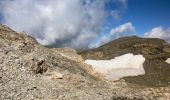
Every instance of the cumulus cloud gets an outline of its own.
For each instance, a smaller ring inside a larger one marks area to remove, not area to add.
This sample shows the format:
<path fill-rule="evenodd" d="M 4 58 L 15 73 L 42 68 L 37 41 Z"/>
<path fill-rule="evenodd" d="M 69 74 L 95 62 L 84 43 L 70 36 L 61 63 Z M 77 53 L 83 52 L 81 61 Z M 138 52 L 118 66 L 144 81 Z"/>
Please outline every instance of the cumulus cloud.
<path fill-rule="evenodd" d="M 135 33 L 135 27 L 131 24 L 133 23 L 130 22 L 126 23 L 117 27 L 112 29 L 110 33 L 111 37 L 116 38 L 118 38 L 124 36 L 134 35 Z"/>
<path fill-rule="evenodd" d="M 69 0 L 4 0 L 0 2 L 1 7 L 0 12 L 4 17 L 3 22 L 3 24 L 5 24 L 9 26 L 13 29 L 20 32 L 23 31 L 34 37 L 41 43 L 44 45 L 51 45 L 61 47 L 67 46 L 71 47 L 80 48 L 87 48 L 91 41 L 95 39 L 100 33 L 102 26 L 103 23 L 105 19 L 109 14 L 110 12 L 105 11 L 105 4 L 110 1 L 108 0 L 73 0 L 75 1 Z M 119 2 L 121 7 L 126 5 L 126 0 L 114 0 L 115 2 Z"/>
<path fill-rule="evenodd" d="M 152 29 L 148 32 L 146 34 L 145 32 L 145 37 L 154 38 L 158 38 L 166 40 L 168 42 L 170 42 L 170 28 L 156 27 Z"/>
<path fill-rule="evenodd" d="M 127 23 L 121 25 L 115 28 L 111 29 L 110 33 L 107 35 L 102 36 L 98 42 L 90 46 L 93 48 L 94 47 L 98 47 L 112 40 L 122 37 L 131 36 L 136 35 L 135 27 L 133 26 L 131 22 L 127 22 Z"/>

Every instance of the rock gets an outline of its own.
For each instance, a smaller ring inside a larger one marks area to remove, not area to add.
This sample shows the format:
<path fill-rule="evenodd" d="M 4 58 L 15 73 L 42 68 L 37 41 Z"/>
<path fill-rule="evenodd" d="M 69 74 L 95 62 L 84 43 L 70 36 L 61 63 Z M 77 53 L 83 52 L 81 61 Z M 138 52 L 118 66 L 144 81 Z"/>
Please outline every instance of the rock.
<path fill-rule="evenodd" d="M 58 72 L 55 72 L 51 73 L 51 74 L 49 78 L 54 79 L 63 79 L 63 74 L 62 74 Z"/>
<path fill-rule="evenodd" d="M 170 58 L 168 58 L 165 62 L 169 64 L 170 64 Z"/>
<path fill-rule="evenodd" d="M 0 59 L 0 64 L 4 63 L 3 62 L 3 56 L 1 54 Z"/>

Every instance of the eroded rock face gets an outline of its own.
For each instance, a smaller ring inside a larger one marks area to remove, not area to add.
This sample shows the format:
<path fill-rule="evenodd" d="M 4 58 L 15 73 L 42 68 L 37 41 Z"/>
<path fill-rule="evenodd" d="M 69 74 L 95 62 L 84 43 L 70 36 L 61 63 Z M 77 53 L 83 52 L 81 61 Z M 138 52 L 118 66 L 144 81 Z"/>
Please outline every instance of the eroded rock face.
<path fill-rule="evenodd" d="M 170 65 L 169 65 L 164 61 L 168 59 L 170 56 L 170 51 L 169 53 L 170 48 L 170 44 L 166 43 L 164 40 L 151 38 L 150 39 L 144 38 L 140 38 L 133 36 L 135 37 L 126 37 L 115 40 L 100 47 L 92 50 L 81 52 L 80 53 L 84 58 L 85 59 L 102 60 L 102 59 L 106 60 L 113 59 L 118 56 L 128 53 L 139 54 L 143 55 L 146 59 L 144 64 L 145 74 L 146 75 L 142 75 L 134 77 L 129 77 L 123 78 L 128 82 L 146 86 L 166 86 L 170 85 Z"/>

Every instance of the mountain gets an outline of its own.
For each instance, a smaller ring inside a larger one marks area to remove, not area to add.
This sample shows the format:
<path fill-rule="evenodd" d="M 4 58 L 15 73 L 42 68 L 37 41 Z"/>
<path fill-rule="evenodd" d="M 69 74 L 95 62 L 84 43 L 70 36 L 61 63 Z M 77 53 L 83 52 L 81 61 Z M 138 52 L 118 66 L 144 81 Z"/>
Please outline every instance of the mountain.
<path fill-rule="evenodd" d="M 128 53 L 139 54 L 143 55 L 146 59 L 145 64 L 144 62 L 145 75 L 130 77 L 123 78 L 128 82 L 133 83 L 141 85 L 154 86 L 168 86 L 170 83 L 170 66 L 169 64 L 165 62 L 169 57 L 170 59 L 170 44 L 164 41 L 164 40 L 153 38 L 141 38 L 134 36 L 130 37 L 126 37 L 120 38 L 116 40 L 110 42 L 100 47 L 96 48 L 92 50 L 80 52 L 81 55 L 86 59 L 112 59 L 115 57 Z"/>
<path fill-rule="evenodd" d="M 144 62 L 145 75 L 130 77 L 123 78 L 128 82 L 133 83 L 141 85 L 154 86 L 166 86 L 170 85 L 170 66 L 169 64 L 165 62 L 169 57 L 170 59 L 170 44 L 164 41 L 164 40 L 153 38 L 141 38 L 134 36 L 130 37 L 126 37 L 120 38 L 116 40 L 110 42 L 100 47 L 96 48 L 95 49 L 81 52 L 79 53 L 86 59 L 112 59 L 115 57 L 128 53 L 139 54 L 143 55 L 146 59 L 145 64 Z"/>
<path fill-rule="evenodd" d="M 0 100 L 160 100 L 158 99 L 168 100 L 170 97 L 169 74 L 169 65 L 163 61 L 169 57 L 169 44 L 162 40 L 154 39 L 143 39 L 135 37 L 131 37 L 123 38 L 113 41 L 98 48 L 92 50 L 81 52 L 78 54 L 76 50 L 69 48 L 48 48 L 41 45 L 32 37 L 23 33 L 19 33 L 12 30 L 6 26 L 0 24 Z M 110 59 L 129 52 L 136 54 L 143 54 L 147 59 L 144 65 L 146 75 L 133 77 L 126 77 L 120 80 L 112 82 L 108 81 L 104 79 L 98 74 L 94 73 L 94 69 L 89 65 L 84 63 L 85 59 Z M 142 81 L 141 83 L 137 81 Z"/>

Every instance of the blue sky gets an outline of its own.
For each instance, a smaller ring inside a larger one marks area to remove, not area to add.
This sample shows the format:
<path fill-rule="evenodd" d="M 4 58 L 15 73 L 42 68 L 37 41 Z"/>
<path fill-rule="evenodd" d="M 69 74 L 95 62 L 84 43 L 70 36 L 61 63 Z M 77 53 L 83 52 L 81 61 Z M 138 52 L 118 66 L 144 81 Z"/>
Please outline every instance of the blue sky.
<path fill-rule="evenodd" d="M 123 14 L 121 19 L 117 21 L 114 21 L 111 17 L 107 20 L 106 24 L 109 25 L 110 29 L 112 29 L 112 28 L 125 23 L 127 22 L 131 22 L 134 25 L 139 36 L 143 36 L 145 32 L 146 32 L 155 27 L 161 26 L 165 27 L 169 27 L 170 25 L 170 0 L 129 0 L 128 2 L 128 6 L 125 10 Z M 112 7 L 110 4 L 109 8 L 112 9 Z"/>
<path fill-rule="evenodd" d="M 142 37 L 156 38 L 160 38 L 170 42 L 170 0 L 74 0 L 74 2 L 70 0 L 9 0 L 0 0 L 0 23 L 4 24 L 16 31 L 21 32 L 23 31 L 32 36 L 39 42 L 44 45 L 53 45 L 59 47 L 87 48 L 96 47 L 115 39 L 120 37 L 127 36 L 136 35 Z"/>

